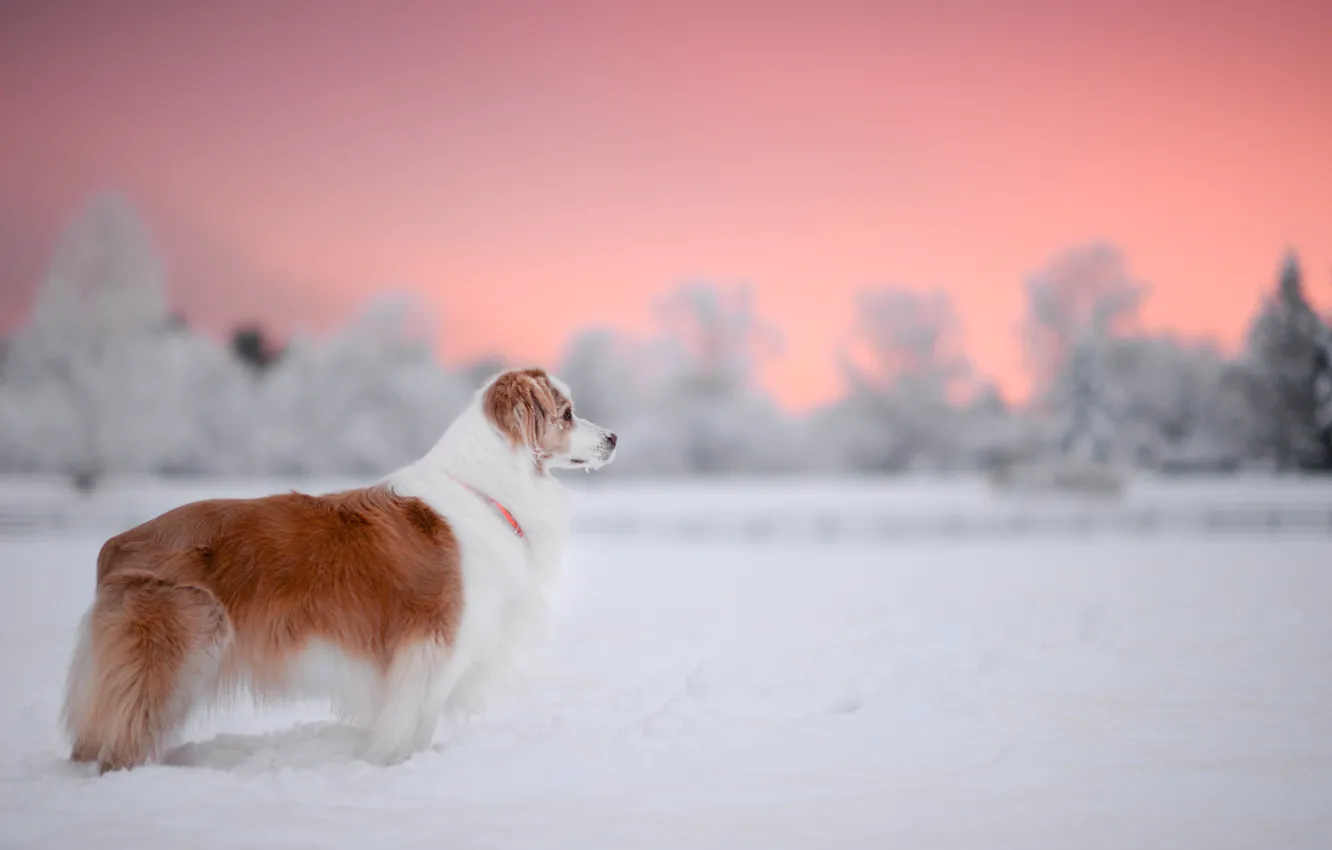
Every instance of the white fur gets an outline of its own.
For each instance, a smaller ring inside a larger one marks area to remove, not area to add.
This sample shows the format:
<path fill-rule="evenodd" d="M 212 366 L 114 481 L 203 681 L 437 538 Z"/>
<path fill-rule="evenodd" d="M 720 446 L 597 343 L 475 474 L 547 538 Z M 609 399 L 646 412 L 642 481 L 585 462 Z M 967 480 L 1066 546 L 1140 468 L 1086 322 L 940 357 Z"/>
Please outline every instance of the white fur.
<path fill-rule="evenodd" d="M 282 684 L 275 689 L 271 683 L 249 680 L 244 684 L 257 701 L 270 702 L 309 699 L 329 699 L 334 712 L 341 720 L 369 724 L 376 715 L 381 676 L 370 662 L 349 655 L 332 642 L 318 639 L 308 642 L 301 652 L 286 662 Z"/>
<path fill-rule="evenodd" d="M 374 763 L 390 764 L 404 759 L 428 746 L 434 733 L 437 721 L 456 681 L 457 668 L 449 663 L 449 650 L 441 644 L 431 641 L 416 644 L 400 652 L 395 659 L 385 682 L 379 710 L 370 727 L 370 736 L 362 755 L 365 759 Z"/>
<path fill-rule="evenodd" d="M 463 595 L 462 617 L 453 647 L 418 646 L 397 658 L 374 723 L 366 758 L 390 763 L 427 747 L 441 713 L 476 711 L 497 686 L 517 673 L 523 655 L 540 635 L 549 596 L 560 573 L 569 532 L 570 510 L 565 487 L 548 472 L 539 472 L 530 452 L 514 448 L 483 413 L 481 401 L 491 382 L 487 382 L 425 457 L 389 475 L 384 482 L 397 494 L 421 499 L 449 522 L 460 548 Z M 547 468 L 597 468 L 613 458 L 605 443 L 606 431 L 588 421 L 576 418 L 568 455 L 547 459 Z M 525 536 L 519 537 L 492 505 L 462 485 L 460 480 L 505 506 L 520 524 Z M 567 386 L 552 377 L 552 384 L 570 398 Z"/>
<path fill-rule="evenodd" d="M 91 634 L 92 605 L 81 617 L 76 632 L 76 645 L 71 657 L 66 678 L 65 695 L 61 718 L 68 735 L 72 740 L 78 729 L 86 727 L 95 665 Z"/>

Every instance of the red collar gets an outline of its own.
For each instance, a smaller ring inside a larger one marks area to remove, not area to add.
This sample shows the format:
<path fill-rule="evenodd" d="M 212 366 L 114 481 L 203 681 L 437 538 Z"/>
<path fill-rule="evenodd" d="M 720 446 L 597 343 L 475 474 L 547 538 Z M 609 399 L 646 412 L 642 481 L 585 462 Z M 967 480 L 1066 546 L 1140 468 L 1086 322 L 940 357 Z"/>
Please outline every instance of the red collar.
<path fill-rule="evenodd" d="M 503 517 L 511 527 L 517 537 L 521 538 L 525 536 L 521 526 L 511 512 L 502 504 L 485 493 L 450 473 L 450 477 L 462 486 L 491 504 Z"/>

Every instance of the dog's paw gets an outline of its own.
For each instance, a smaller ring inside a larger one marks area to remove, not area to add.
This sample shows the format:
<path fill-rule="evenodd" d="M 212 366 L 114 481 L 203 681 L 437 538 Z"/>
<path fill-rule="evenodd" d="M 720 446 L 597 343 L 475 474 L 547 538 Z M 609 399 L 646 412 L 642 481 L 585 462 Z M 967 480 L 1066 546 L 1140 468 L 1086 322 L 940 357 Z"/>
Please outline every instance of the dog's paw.
<path fill-rule="evenodd" d="M 358 757 L 368 763 L 381 766 L 390 766 L 399 764 L 428 749 L 433 736 L 418 728 L 410 735 L 402 736 L 370 735 L 359 750 Z"/>
<path fill-rule="evenodd" d="M 369 741 L 357 753 L 359 759 L 375 766 L 389 767 L 403 763 L 418 753 L 420 749 L 411 742 L 379 742 Z"/>

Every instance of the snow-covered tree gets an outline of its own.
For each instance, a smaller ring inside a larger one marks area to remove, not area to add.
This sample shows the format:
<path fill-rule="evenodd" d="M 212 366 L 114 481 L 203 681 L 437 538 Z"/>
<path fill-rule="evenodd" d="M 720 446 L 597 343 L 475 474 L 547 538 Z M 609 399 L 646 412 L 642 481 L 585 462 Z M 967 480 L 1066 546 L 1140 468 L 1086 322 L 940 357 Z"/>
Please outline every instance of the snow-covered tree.
<path fill-rule="evenodd" d="M 951 302 L 945 293 L 923 293 L 902 289 L 885 289 L 861 293 L 857 299 L 857 320 L 840 362 L 849 391 L 845 399 L 821 415 L 819 430 L 830 436 L 822 447 L 837 456 L 832 462 L 842 469 L 857 471 L 900 471 L 917 466 L 946 467 L 959 461 L 964 452 L 957 407 L 972 377 L 971 365 L 964 354 L 960 326 Z"/>
<path fill-rule="evenodd" d="M 1115 428 L 1115 420 L 1108 391 L 1110 381 L 1108 360 L 1111 343 L 1089 329 L 1073 345 L 1063 368 L 1049 389 L 1046 398 L 1059 417 L 1061 423 L 1057 449 L 1061 456 L 1075 461 L 1104 463 L 1110 460 Z"/>
<path fill-rule="evenodd" d="M 28 321 L 15 333 L 0 385 L 0 412 L 7 435 L 5 458 L 11 468 L 60 470 L 86 485 L 105 472 L 156 470 L 172 466 L 188 453 L 194 425 L 184 394 L 191 378 L 192 359 L 179 342 L 183 332 L 168 310 L 162 264 L 140 219 L 122 195 L 108 192 L 94 196 L 64 231 Z"/>
<path fill-rule="evenodd" d="M 183 448 L 171 462 L 163 465 L 163 471 L 186 475 L 218 474 L 223 475 L 259 474 L 265 471 L 256 452 L 257 432 L 268 425 L 258 408 L 259 380 L 250 363 L 235 356 L 233 349 L 203 335 L 181 332 L 176 334 L 167 356 L 178 363 L 184 379 L 179 390 L 183 404 L 190 414 Z"/>
<path fill-rule="evenodd" d="M 1107 461 L 1111 436 L 1116 424 L 1110 419 L 1112 405 L 1105 396 L 1107 377 L 1105 373 L 1110 341 L 1133 328 L 1148 287 L 1131 276 L 1117 247 L 1095 242 L 1057 256 L 1049 266 L 1026 280 L 1027 312 L 1022 329 L 1025 349 L 1034 379 L 1035 401 L 1053 420 L 1057 433 L 1056 442 L 1060 455 L 1077 460 Z"/>
<path fill-rule="evenodd" d="M 958 396 L 972 376 L 972 368 L 964 352 L 960 323 L 950 299 L 944 292 L 923 293 L 902 289 L 886 289 L 861 293 L 857 299 L 857 315 L 850 346 L 844 352 L 842 359 L 844 372 L 853 389 L 884 393 L 905 391 L 914 396 L 936 403 L 946 403 Z"/>
<path fill-rule="evenodd" d="M 737 287 L 727 291 L 708 284 L 680 286 L 657 304 L 656 316 L 662 333 L 642 352 L 642 384 L 649 394 L 634 434 L 625 435 L 624 461 L 641 458 L 656 471 L 711 474 L 783 470 L 795 462 L 788 425 L 777 405 L 758 388 L 756 380 L 759 362 L 780 350 L 781 338 L 775 328 L 757 314 L 749 287 Z M 639 441 L 634 449 L 631 436 Z"/>
<path fill-rule="evenodd" d="M 372 475 L 385 473 L 427 451 L 467 401 L 467 387 L 437 364 L 429 328 L 429 309 L 407 297 L 385 297 L 372 300 L 361 314 L 339 333 L 322 343 L 301 334 L 292 340 L 281 360 L 265 374 L 260 387 L 261 421 L 271 424 L 262 432 L 258 449 L 264 467 L 273 472 L 319 475 Z"/>
<path fill-rule="evenodd" d="M 617 431 L 634 430 L 633 422 L 646 401 L 646 390 L 642 382 L 647 371 L 640 361 L 642 356 L 639 345 L 626 335 L 608 328 L 593 328 L 577 333 L 567 346 L 557 369 L 558 374 L 569 384 L 574 393 L 579 415 Z"/>
<path fill-rule="evenodd" d="M 957 412 L 957 454 L 953 465 L 965 469 L 991 470 L 1010 465 L 1030 453 L 1035 437 L 1026 421 L 1009 407 L 998 387 L 989 381 L 980 381 L 973 389 L 970 397 Z"/>
<path fill-rule="evenodd" d="M 1169 335 L 1145 335 L 1135 334 L 1106 341 L 1101 398 L 1106 407 L 1106 420 L 1116 426 L 1105 436 L 1108 454 L 1143 467 L 1182 462 L 1216 465 L 1234 462 L 1242 452 L 1242 413 L 1228 384 L 1226 359 L 1208 342 L 1194 342 Z"/>
<path fill-rule="evenodd" d="M 1254 439 L 1256 450 L 1271 458 L 1280 469 L 1326 469 L 1332 466 L 1332 430 L 1324 425 L 1327 380 L 1327 327 L 1308 303 L 1297 258 L 1291 253 L 1283 263 L 1276 291 L 1266 298 L 1249 331 L 1245 361 L 1248 396 L 1255 428 Z"/>

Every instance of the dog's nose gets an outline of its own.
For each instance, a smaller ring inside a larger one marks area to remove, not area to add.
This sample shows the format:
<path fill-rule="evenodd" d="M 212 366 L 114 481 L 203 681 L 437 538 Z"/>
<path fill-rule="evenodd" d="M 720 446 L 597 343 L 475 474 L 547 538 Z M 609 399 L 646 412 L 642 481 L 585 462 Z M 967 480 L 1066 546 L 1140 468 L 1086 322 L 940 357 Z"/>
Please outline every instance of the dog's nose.
<path fill-rule="evenodd" d="M 606 432 L 605 438 L 609 444 L 611 448 L 615 448 L 618 440 L 617 435 L 613 432 Z"/>

